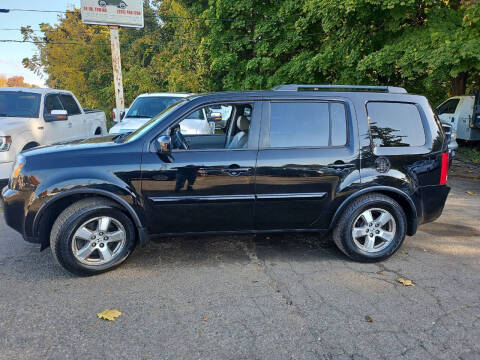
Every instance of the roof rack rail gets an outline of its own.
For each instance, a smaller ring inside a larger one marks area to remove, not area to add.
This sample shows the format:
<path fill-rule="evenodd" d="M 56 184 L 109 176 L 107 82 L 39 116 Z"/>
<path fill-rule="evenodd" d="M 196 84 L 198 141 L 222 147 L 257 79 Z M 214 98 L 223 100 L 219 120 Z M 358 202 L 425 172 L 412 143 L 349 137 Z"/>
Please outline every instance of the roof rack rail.
<path fill-rule="evenodd" d="M 375 86 L 353 85 L 307 85 L 289 84 L 287 85 L 282 85 L 278 86 L 273 89 L 275 91 L 320 91 L 343 92 L 372 92 L 393 93 L 404 94 L 408 92 L 405 89 L 400 87 L 384 86 Z"/>

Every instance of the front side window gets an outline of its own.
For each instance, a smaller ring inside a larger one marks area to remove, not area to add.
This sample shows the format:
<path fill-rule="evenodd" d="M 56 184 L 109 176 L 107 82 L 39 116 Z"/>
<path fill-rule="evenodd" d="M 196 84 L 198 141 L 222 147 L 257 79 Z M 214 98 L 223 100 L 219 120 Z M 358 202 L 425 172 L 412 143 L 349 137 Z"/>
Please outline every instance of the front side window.
<path fill-rule="evenodd" d="M 126 118 L 153 118 L 158 114 L 162 112 L 170 106 L 175 103 L 181 99 L 181 97 L 166 96 L 162 97 L 158 96 L 150 96 L 146 97 L 141 97 L 137 98 L 131 106 L 126 115 Z"/>
<path fill-rule="evenodd" d="M 418 108 L 414 104 L 406 103 L 384 102 L 368 102 L 367 109 L 371 134 L 374 146 L 379 147 L 394 147 L 417 146 L 425 145 L 426 139 L 422 121 Z"/>
<path fill-rule="evenodd" d="M 23 92 L 11 91 L 2 91 L 0 94 L 0 117 L 10 117 L 33 118 L 37 118 L 39 114 L 41 95 L 39 94 Z"/>
<path fill-rule="evenodd" d="M 339 146 L 346 145 L 347 139 L 347 122 L 345 104 L 338 102 L 272 102 L 270 105 L 270 147 L 274 148 L 293 147 L 316 147 Z"/>
<path fill-rule="evenodd" d="M 62 94 L 59 96 L 65 110 L 66 110 L 69 116 L 72 115 L 76 115 L 81 114 L 80 108 L 78 106 L 76 102 L 72 96 L 67 94 Z"/>
<path fill-rule="evenodd" d="M 448 100 L 442 104 L 437 108 L 437 115 L 447 114 L 452 115 L 456 113 L 456 110 L 460 101 L 460 99 L 451 99 L 449 100 Z"/>
<path fill-rule="evenodd" d="M 222 149 L 246 149 L 248 146 L 250 131 L 251 116 L 253 108 L 251 104 L 216 104 L 214 105 L 209 105 L 193 111 L 171 129 L 172 143 L 173 149 L 180 150 L 199 150 Z"/>
<path fill-rule="evenodd" d="M 58 95 L 48 95 L 45 100 L 44 110 L 44 114 L 50 114 L 54 110 L 64 110 L 64 108 L 60 99 Z"/>

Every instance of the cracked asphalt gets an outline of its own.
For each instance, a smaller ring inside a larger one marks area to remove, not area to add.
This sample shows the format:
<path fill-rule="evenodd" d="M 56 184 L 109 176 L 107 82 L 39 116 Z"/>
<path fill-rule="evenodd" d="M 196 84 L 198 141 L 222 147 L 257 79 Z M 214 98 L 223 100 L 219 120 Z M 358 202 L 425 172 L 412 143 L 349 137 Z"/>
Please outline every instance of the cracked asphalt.
<path fill-rule="evenodd" d="M 301 234 L 286 234 L 156 239 L 145 248 L 136 250 L 127 263 L 116 270 L 96 277 L 77 278 L 67 274 L 54 263 L 49 250 L 39 253 L 38 246 L 25 242 L 0 219 L 0 359 L 356 359 L 480 359 L 480 197 L 467 194 L 467 190 L 480 195 L 480 182 L 450 177 L 449 184 L 453 188 L 442 217 L 433 223 L 422 226 L 416 236 L 407 238 L 400 251 L 388 261 L 376 264 L 359 264 L 347 260 L 328 238 Z M 98 320 L 96 314 L 108 308 L 116 308 L 123 313 L 114 323 Z M 395 281 L 398 277 L 413 280 L 416 286 L 406 287 Z"/>

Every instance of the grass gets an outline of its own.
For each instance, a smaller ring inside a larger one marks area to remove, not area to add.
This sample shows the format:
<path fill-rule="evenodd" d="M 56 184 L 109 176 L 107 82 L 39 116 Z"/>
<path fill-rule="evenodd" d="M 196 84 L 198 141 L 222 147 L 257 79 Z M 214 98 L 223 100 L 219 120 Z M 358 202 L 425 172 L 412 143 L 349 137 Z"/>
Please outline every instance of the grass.
<path fill-rule="evenodd" d="M 476 164 L 480 164 L 480 149 L 477 147 L 463 146 L 458 148 L 458 155 L 461 159 L 466 160 L 472 162 Z"/>

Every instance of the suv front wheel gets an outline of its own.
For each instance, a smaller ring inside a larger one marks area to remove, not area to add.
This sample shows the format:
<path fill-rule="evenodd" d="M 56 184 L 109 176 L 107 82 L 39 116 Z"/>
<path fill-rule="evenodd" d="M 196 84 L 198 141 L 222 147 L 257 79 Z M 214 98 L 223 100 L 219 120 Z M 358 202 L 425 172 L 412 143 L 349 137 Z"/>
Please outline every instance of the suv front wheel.
<path fill-rule="evenodd" d="M 353 260 L 365 262 L 381 261 L 391 256 L 401 245 L 405 237 L 406 227 L 406 216 L 401 206 L 391 198 L 381 194 L 374 193 L 362 196 L 355 200 L 348 206 L 341 216 L 333 232 L 333 238 L 338 248 Z"/>
<path fill-rule="evenodd" d="M 93 275 L 107 271 L 121 264 L 128 257 L 135 247 L 135 228 L 129 217 L 108 200 L 92 198 L 78 201 L 67 208 L 59 215 L 53 226 L 50 237 L 50 242 L 52 253 L 59 264 L 72 273 L 83 276 Z"/>

